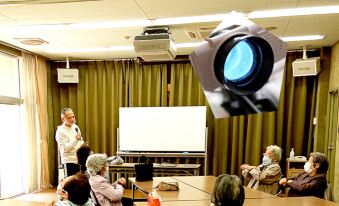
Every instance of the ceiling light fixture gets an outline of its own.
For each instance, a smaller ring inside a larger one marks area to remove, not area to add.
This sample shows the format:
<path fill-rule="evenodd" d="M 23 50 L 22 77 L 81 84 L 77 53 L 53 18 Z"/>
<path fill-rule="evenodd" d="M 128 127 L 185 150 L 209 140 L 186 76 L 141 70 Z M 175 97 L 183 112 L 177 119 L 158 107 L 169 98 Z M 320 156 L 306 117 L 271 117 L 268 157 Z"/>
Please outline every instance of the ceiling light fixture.
<path fill-rule="evenodd" d="M 111 47 L 102 47 L 84 48 L 47 48 L 46 51 L 50 53 L 65 53 L 90 52 L 97 52 L 114 51 L 133 51 L 135 47 L 131 46 L 113 46 Z"/>
<path fill-rule="evenodd" d="M 246 16 L 251 19 L 260 18 L 267 18 L 276 17 L 291 16 L 310 15 L 331 14 L 339 13 L 339 5 L 334 5 L 336 6 L 330 6 L 310 7 L 299 8 L 281 9 L 272 10 L 260 11 L 256 11 L 248 13 Z"/>
<path fill-rule="evenodd" d="M 194 23 L 213 22 L 218 22 L 223 20 L 224 19 L 229 15 L 227 14 L 218 14 L 214 15 L 209 15 L 197 16 L 183 17 L 169 18 L 157 19 L 153 20 L 153 24 L 158 25 L 172 25 L 185 24 Z"/>
<path fill-rule="evenodd" d="M 128 21 L 119 21 L 111 22 L 93 23 L 81 23 L 71 24 L 70 23 L 69 28 L 74 29 L 99 29 L 116 28 L 120 28 L 139 27 L 145 27 L 153 24 L 151 20 L 132 20 Z"/>
<path fill-rule="evenodd" d="M 325 38 L 325 36 L 323 35 L 308 35 L 306 36 L 296 36 L 284 37 L 280 37 L 281 40 L 282 38 L 282 40 L 287 42 L 294 41 L 303 41 L 316 40 L 320 40 Z"/>
<path fill-rule="evenodd" d="M 176 47 L 179 48 L 194 48 L 198 46 L 202 43 L 204 42 L 195 42 L 193 43 L 180 43 L 176 44 Z"/>

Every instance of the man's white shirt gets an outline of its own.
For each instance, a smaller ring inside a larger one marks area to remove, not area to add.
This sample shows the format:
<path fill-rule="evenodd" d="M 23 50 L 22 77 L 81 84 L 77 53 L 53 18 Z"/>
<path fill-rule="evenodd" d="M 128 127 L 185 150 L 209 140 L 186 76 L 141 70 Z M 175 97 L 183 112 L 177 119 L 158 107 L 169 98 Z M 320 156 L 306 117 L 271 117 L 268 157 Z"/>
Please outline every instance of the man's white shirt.
<path fill-rule="evenodd" d="M 77 159 L 76 152 L 81 146 L 84 142 L 81 138 L 81 140 L 76 140 L 76 135 L 79 131 L 80 133 L 80 128 L 75 124 L 74 124 L 70 127 L 65 126 L 65 124 L 61 124 L 63 125 L 58 126 L 55 137 L 58 144 L 59 149 L 61 158 L 61 162 L 62 164 L 69 163 L 73 163 L 77 164 L 78 163 Z M 77 132 L 75 128 L 78 128 L 78 132 Z"/>

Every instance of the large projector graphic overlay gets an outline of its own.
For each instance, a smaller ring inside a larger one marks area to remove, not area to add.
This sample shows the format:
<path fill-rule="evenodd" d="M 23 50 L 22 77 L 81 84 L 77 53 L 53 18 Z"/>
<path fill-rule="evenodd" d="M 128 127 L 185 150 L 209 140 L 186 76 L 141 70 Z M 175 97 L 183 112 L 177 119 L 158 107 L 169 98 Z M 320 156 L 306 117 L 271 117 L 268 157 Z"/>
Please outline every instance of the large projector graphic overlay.
<path fill-rule="evenodd" d="M 211 33 L 210 37 L 196 48 L 194 52 L 190 55 L 190 60 L 202 86 L 215 118 L 219 118 L 270 111 L 275 111 L 278 106 L 286 54 L 287 44 L 277 37 L 247 19 L 238 13 L 233 13 L 228 15 L 222 23 Z"/>

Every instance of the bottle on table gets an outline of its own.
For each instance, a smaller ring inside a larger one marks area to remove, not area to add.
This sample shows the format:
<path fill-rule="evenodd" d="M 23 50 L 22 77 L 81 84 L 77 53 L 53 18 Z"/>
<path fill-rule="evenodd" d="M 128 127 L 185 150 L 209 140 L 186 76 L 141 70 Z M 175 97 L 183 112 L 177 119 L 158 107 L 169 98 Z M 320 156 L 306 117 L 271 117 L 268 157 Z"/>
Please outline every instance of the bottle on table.
<path fill-rule="evenodd" d="M 290 159 L 294 159 L 295 155 L 294 150 L 294 148 L 292 148 L 290 154 Z"/>

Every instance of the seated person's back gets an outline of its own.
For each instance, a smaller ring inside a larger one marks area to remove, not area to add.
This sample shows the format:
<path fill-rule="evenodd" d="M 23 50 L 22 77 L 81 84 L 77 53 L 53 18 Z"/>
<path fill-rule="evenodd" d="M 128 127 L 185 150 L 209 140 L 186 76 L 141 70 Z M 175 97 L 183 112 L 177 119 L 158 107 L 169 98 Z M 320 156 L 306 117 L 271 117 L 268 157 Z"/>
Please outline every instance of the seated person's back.
<path fill-rule="evenodd" d="M 61 184 L 60 182 L 60 187 L 57 192 L 58 196 L 60 196 L 61 201 L 59 201 L 54 205 L 57 206 L 73 206 L 77 205 L 82 206 L 94 206 L 93 202 L 89 199 L 89 196 L 91 188 L 87 178 L 84 174 L 80 173 L 67 177 Z"/>
<path fill-rule="evenodd" d="M 244 189 L 241 181 L 239 177 L 235 175 L 231 175 L 226 174 L 222 175 L 219 175 L 216 180 L 214 187 L 213 193 L 211 199 L 212 204 L 218 206 L 242 206 L 244 201 L 245 197 Z"/>
<path fill-rule="evenodd" d="M 87 159 L 92 152 L 89 146 L 84 144 L 78 149 L 76 153 L 77 157 L 78 163 L 80 166 L 80 171 L 84 174 L 89 178 L 89 175 L 87 171 L 86 163 Z"/>

